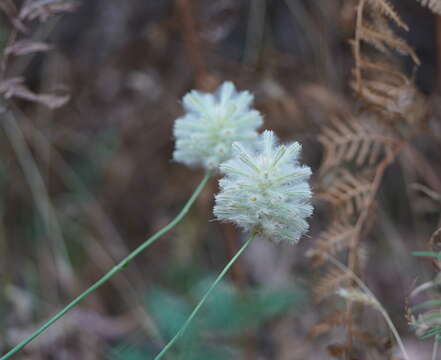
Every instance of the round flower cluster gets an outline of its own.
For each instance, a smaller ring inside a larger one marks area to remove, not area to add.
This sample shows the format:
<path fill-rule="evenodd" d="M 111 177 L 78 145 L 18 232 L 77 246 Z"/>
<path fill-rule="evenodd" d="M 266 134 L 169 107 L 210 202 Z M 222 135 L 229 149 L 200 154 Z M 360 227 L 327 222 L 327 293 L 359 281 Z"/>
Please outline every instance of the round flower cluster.
<path fill-rule="evenodd" d="M 295 244 L 308 229 L 306 218 L 312 214 L 313 209 L 310 204 L 311 190 L 307 182 L 311 174 L 310 167 L 298 165 L 298 157 L 301 150 L 301 145 L 295 142 L 287 146 L 283 145 L 277 145 L 277 139 L 272 131 L 265 131 L 258 140 L 255 149 L 246 148 L 238 143 L 233 143 L 233 158 L 221 165 L 220 169 L 225 175 L 219 182 L 221 192 L 216 195 L 214 213 L 219 220 L 232 222 L 249 231 L 253 231 L 268 239 L 278 242 L 285 241 Z"/>
<path fill-rule="evenodd" d="M 201 166 L 209 170 L 214 170 L 223 162 L 229 159 L 232 153 L 232 144 L 237 141 L 249 143 L 258 138 L 257 129 L 262 125 L 263 121 L 259 112 L 250 108 L 254 97 L 247 91 L 237 92 L 234 85 L 230 82 L 224 82 L 214 94 L 204 93 L 194 90 L 184 96 L 183 103 L 186 114 L 175 121 L 174 134 L 176 141 L 176 146 L 173 156 L 174 160 L 190 166 Z"/>

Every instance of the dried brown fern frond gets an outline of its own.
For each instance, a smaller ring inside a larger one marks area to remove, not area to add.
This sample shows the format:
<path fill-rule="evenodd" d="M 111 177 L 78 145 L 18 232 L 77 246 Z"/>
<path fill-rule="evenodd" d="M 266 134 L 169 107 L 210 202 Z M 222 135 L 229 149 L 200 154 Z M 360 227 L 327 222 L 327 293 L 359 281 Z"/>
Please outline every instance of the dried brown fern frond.
<path fill-rule="evenodd" d="M 307 255 L 311 258 L 314 266 L 320 265 L 324 263 L 328 255 L 334 256 L 349 247 L 350 242 L 352 238 L 356 233 L 356 228 L 347 222 L 335 221 L 324 231 L 319 235 L 314 247 L 314 249 L 309 250 Z"/>
<path fill-rule="evenodd" d="M 371 184 L 371 180 L 365 175 L 354 175 L 348 171 L 344 170 L 341 170 L 330 187 L 325 192 L 318 194 L 318 198 L 325 200 L 332 206 L 334 214 L 347 216 L 348 218 L 352 218 L 353 216 L 358 214 L 367 206 L 367 202 L 370 198 L 372 189 Z"/>
<path fill-rule="evenodd" d="M 373 106 L 378 108 L 378 110 L 383 111 L 384 118 L 390 119 L 399 118 L 405 118 L 407 114 L 408 109 L 413 106 L 414 99 L 416 98 L 416 89 L 407 81 L 400 84 L 395 84 L 395 83 L 377 79 L 364 79 L 363 95 L 364 99 L 370 103 Z"/>
<path fill-rule="evenodd" d="M 315 288 L 316 299 L 321 300 L 330 295 L 340 288 L 346 288 L 339 294 L 347 299 L 346 323 L 342 323 L 347 329 L 347 340 L 342 349 L 345 356 L 355 349 L 353 340 L 357 337 L 354 330 L 357 326 L 354 313 L 358 309 L 353 303 L 365 304 L 379 311 L 385 319 L 407 359 L 407 355 L 397 332 L 385 310 L 363 283 L 358 275 L 363 269 L 367 258 L 367 254 L 361 240 L 372 223 L 376 195 L 380 187 L 386 170 L 394 161 L 400 150 L 416 129 L 421 128 L 421 122 L 427 110 L 425 99 L 414 86 L 413 79 L 400 69 L 397 54 L 409 56 L 417 67 L 419 60 L 414 50 L 395 32 L 396 26 L 407 31 L 408 29 L 388 0 L 357 0 L 355 39 L 352 42 L 355 65 L 353 71 L 354 79 L 351 85 L 360 100 L 357 116 L 334 119 L 323 127 L 318 140 L 324 145 L 324 158 L 321 169 L 320 186 L 324 191 L 318 196 L 330 204 L 333 218 L 328 228 L 320 234 L 309 254 L 315 265 L 341 264 L 336 271 L 327 267 L 324 274 Z M 336 258 L 337 254 L 346 259 L 346 264 L 342 264 Z"/>
<path fill-rule="evenodd" d="M 366 56 L 360 56 L 359 61 L 363 69 L 365 74 L 375 76 L 375 75 L 384 77 L 385 75 L 389 81 L 393 83 L 397 86 L 404 84 L 409 84 L 409 80 L 408 76 L 407 76 L 397 69 L 396 63 L 392 61 L 388 61 L 387 59 L 381 59 L 381 61 L 378 61 L 374 58 Z"/>
<path fill-rule="evenodd" d="M 330 332 L 330 331 L 339 326 L 344 326 L 346 322 L 346 316 L 345 312 L 341 311 L 335 311 L 330 315 L 326 317 L 323 321 L 313 326 L 308 333 L 307 338 L 310 339 L 323 335 Z"/>
<path fill-rule="evenodd" d="M 416 66 L 420 64 L 420 60 L 410 45 L 394 31 L 392 24 L 405 30 L 409 30 L 387 0 L 358 0 L 357 15 L 355 35 L 355 39 L 351 42 L 355 61 L 354 70 L 354 80 L 351 85 L 356 94 L 369 106 L 380 113 L 380 120 L 406 120 L 407 123 L 414 124 L 423 118 L 427 107 L 424 103 L 422 96 L 413 84 L 413 79 L 397 69 L 397 62 L 394 56 L 394 50 L 397 54 L 410 56 Z"/>
<path fill-rule="evenodd" d="M 378 13 L 390 19 L 396 24 L 403 29 L 407 31 L 409 30 L 409 27 L 405 24 L 392 5 L 389 1 L 385 0 L 367 0 L 368 5 Z"/>
<path fill-rule="evenodd" d="M 386 0 L 359 0 L 356 15 L 356 20 L 355 37 L 351 44 L 353 48 L 353 53 L 355 62 L 354 73 L 356 86 L 355 88 L 356 92 L 362 95 L 363 82 L 362 65 L 361 61 L 362 53 L 362 48 L 363 42 L 369 43 L 373 46 L 380 52 L 387 53 L 389 48 L 393 49 L 398 47 L 400 51 L 411 49 L 400 39 L 394 34 L 389 25 L 388 19 L 401 28 L 407 29 L 407 26 L 401 20 L 396 12 Z"/>
<path fill-rule="evenodd" d="M 354 47 L 355 64 L 357 69 L 361 52 L 362 41 L 370 43 L 381 52 L 386 52 L 387 48 L 396 50 L 401 53 L 410 56 L 417 65 L 420 63 L 418 57 L 412 48 L 408 45 L 406 41 L 398 36 L 393 30 L 390 25 L 390 21 L 397 26 L 407 31 L 408 27 L 402 20 L 387 0 L 359 0 L 357 8 L 355 38 L 352 43 Z"/>
<path fill-rule="evenodd" d="M 384 18 L 380 16 L 374 17 L 375 21 L 364 25 L 359 29 L 359 39 L 369 43 L 382 52 L 388 53 L 388 50 L 394 50 L 404 55 L 409 55 L 418 66 L 420 63 L 419 59 L 413 49 L 409 46 L 405 40 L 400 38 L 389 28 L 388 24 Z"/>
<path fill-rule="evenodd" d="M 426 7 L 430 9 L 433 12 L 439 14 L 441 14 L 441 0 L 417 0 L 421 5 Z"/>
<path fill-rule="evenodd" d="M 319 136 L 319 140 L 325 148 L 325 156 L 320 169 L 321 174 L 325 172 L 331 168 L 339 166 L 347 162 L 353 162 L 359 166 L 367 164 L 371 165 L 376 163 L 382 154 L 389 153 L 398 142 L 397 138 L 383 126 L 368 120 L 364 118 L 360 120 L 354 118 L 346 120 L 334 118 L 329 125 L 322 128 L 322 132 Z"/>
<path fill-rule="evenodd" d="M 386 0 L 367 0 L 368 5 L 377 13 L 392 20 L 394 23 L 403 29 L 407 31 L 409 30 L 408 26 L 403 22 L 398 14 L 391 4 Z"/>
<path fill-rule="evenodd" d="M 351 279 L 351 274 L 334 268 L 334 269 L 327 271 L 325 275 L 321 278 L 314 288 L 314 295 L 317 302 L 319 302 L 323 300 L 327 297 L 335 294 L 336 290 L 341 287 L 342 283 L 344 283 Z"/>

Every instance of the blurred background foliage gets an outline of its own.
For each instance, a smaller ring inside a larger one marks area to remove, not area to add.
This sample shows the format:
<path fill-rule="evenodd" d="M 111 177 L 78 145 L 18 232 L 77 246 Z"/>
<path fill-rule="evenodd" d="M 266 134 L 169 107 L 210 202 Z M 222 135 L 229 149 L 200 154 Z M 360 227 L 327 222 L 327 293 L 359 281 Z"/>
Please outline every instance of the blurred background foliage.
<path fill-rule="evenodd" d="M 197 318 L 177 344 L 175 352 L 177 358 L 188 359 L 221 359 L 240 358 L 240 345 L 246 344 L 247 338 L 251 332 L 267 325 L 302 305 L 305 300 L 305 291 L 294 286 L 290 289 L 274 289 L 270 290 L 261 288 L 240 291 L 230 282 L 223 282 L 217 287 Z M 180 266 L 166 274 L 166 288 L 176 289 L 180 292 L 171 292 L 164 288 L 154 287 L 148 290 L 146 297 L 146 306 L 150 311 L 161 335 L 162 339 L 165 343 L 173 337 L 180 328 L 193 308 L 213 281 L 214 277 L 204 277 L 207 272 L 199 267 L 190 267 L 184 268 Z M 146 347 L 141 338 L 138 342 L 145 347 L 126 342 L 118 345 L 111 350 L 111 358 L 122 359 L 153 358 L 159 349 Z"/>

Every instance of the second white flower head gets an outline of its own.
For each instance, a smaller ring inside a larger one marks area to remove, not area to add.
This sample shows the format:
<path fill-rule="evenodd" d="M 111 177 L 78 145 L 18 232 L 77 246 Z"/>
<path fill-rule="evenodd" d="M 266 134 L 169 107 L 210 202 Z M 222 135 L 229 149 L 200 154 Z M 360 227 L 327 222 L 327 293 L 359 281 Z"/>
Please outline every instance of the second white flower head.
<path fill-rule="evenodd" d="M 214 209 L 214 214 L 219 220 L 232 222 L 249 231 L 256 231 L 264 237 L 276 241 L 287 241 L 293 243 L 297 242 L 308 229 L 306 218 L 312 214 L 313 209 L 310 203 L 311 191 L 307 181 L 311 174 L 310 167 L 298 165 L 298 157 L 302 146 L 297 141 L 287 146 L 281 145 L 277 147 L 277 139 L 272 131 L 265 131 L 261 136 L 257 144 L 257 151 L 248 150 L 238 143 L 233 144 L 234 154 L 232 159 L 222 164 L 220 170 L 226 174 L 219 182 L 221 191 L 216 196 L 216 203 Z"/>
<path fill-rule="evenodd" d="M 204 93 L 194 90 L 183 97 L 183 104 L 187 114 L 175 121 L 174 134 L 176 141 L 176 146 L 173 156 L 174 160 L 190 166 L 202 166 L 209 170 L 215 169 L 223 162 L 229 159 L 232 153 L 232 145 L 234 141 L 247 142 L 257 139 L 257 129 L 261 126 L 263 121 L 259 112 L 250 108 L 254 97 L 247 91 L 237 92 L 232 82 L 224 82 L 214 94 Z"/>

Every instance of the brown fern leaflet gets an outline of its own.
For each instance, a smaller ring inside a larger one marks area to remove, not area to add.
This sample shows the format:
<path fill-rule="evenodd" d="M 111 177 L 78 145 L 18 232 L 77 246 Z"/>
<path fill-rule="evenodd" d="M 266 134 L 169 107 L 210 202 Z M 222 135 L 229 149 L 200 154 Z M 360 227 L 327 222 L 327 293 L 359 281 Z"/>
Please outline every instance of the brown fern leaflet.
<path fill-rule="evenodd" d="M 354 69 L 354 79 L 352 86 L 355 92 L 365 103 L 378 111 L 384 120 L 407 119 L 409 112 L 412 108 L 414 102 L 421 102 L 421 96 L 414 86 L 412 78 L 397 69 L 397 63 L 393 51 L 401 55 L 410 56 L 416 66 L 420 65 L 420 60 L 414 51 L 403 38 L 399 37 L 392 28 L 392 24 L 406 31 L 408 29 L 390 3 L 386 0 L 359 0 L 357 8 L 357 17 L 355 33 L 355 38 L 351 43 L 355 60 Z M 414 119 L 409 119 L 411 123 Z"/>
<path fill-rule="evenodd" d="M 329 187 L 327 191 L 319 195 L 319 197 L 327 201 L 332 207 L 334 213 L 349 217 L 359 214 L 362 209 L 366 206 L 366 202 L 369 200 L 371 193 L 371 181 L 364 176 L 356 175 L 356 176 L 345 170 L 342 170 L 333 184 Z"/>
<path fill-rule="evenodd" d="M 326 256 L 329 255 L 335 256 L 342 251 L 348 248 L 352 238 L 356 233 L 355 227 L 343 221 L 334 221 L 327 229 L 320 233 L 316 241 L 314 249 L 312 249 L 308 252 L 308 256 L 312 259 L 314 267 L 323 264 L 326 260 Z"/>
<path fill-rule="evenodd" d="M 317 284 L 314 289 L 315 299 L 319 302 L 331 295 L 335 293 L 336 290 L 340 287 L 342 283 L 346 282 L 351 279 L 351 275 L 338 269 L 333 269 L 328 271 L 327 271 Z"/>
<path fill-rule="evenodd" d="M 360 120 L 353 118 L 349 120 L 343 120 L 335 117 L 328 125 L 322 128 L 322 132 L 319 136 L 319 140 L 325 149 L 325 156 L 320 171 L 325 172 L 331 168 L 339 166 L 346 162 L 353 162 L 359 166 L 366 164 L 373 165 L 378 161 L 382 153 L 390 154 L 394 146 L 398 145 L 398 140 L 386 128 L 369 121 L 369 119 L 364 118 Z"/>

